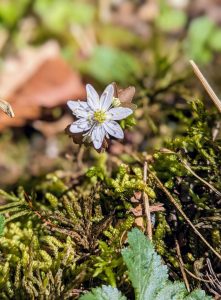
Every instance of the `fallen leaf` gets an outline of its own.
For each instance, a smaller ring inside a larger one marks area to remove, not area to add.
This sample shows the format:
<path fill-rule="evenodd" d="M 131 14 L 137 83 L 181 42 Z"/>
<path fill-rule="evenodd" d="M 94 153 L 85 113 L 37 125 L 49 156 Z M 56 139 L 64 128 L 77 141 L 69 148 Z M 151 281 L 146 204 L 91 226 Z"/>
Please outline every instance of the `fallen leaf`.
<path fill-rule="evenodd" d="M 41 115 L 42 108 L 52 108 L 60 105 L 64 105 L 68 99 L 81 99 L 85 97 L 85 90 L 78 72 L 73 71 L 69 65 L 62 59 L 57 43 L 49 42 L 39 48 L 30 48 L 26 49 L 15 58 L 7 59 L 0 75 L 1 97 L 8 100 L 12 104 L 15 114 L 15 118 L 12 120 L 1 117 L 0 130 L 10 126 L 22 126 L 29 120 L 37 120 Z"/>

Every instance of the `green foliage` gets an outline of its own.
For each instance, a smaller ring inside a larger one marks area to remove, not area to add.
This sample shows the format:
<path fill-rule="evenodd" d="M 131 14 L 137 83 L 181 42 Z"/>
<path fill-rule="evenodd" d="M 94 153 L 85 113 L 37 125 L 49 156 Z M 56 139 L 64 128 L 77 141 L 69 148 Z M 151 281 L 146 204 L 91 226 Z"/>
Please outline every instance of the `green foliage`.
<path fill-rule="evenodd" d="M 205 292 L 201 290 L 196 290 L 189 294 L 188 293 L 183 283 L 177 282 L 172 283 L 168 280 L 167 267 L 162 265 L 160 256 L 157 255 L 151 243 L 144 235 L 141 231 L 135 228 L 128 235 L 128 239 L 129 247 L 122 250 L 122 255 L 128 269 L 128 275 L 131 281 L 135 291 L 135 300 L 141 300 L 145 299 L 154 300 L 169 300 L 174 299 L 181 300 L 195 300 L 199 299 L 203 300 L 212 299 L 211 297 L 205 295 Z M 97 288 L 79 298 L 82 300 L 125 299 L 117 289 L 106 286 L 102 286 L 102 288 Z"/>
<path fill-rule="evenodd" d="M 3 233 L 5 221 L 5 217 L 4 216 L 0 214 L 0 237 Z"/>
<path fill-rule="evenodd" d="M 86 72 L 92 76 L 96 79 L 103 83 L 115 81 L 122 83 L 126 80 L 129 82 L 131 81 L 135 74 L 139 75 L 140 71 L 140 66 L 136 58 L 122 50 L 121 50 L 106 46 L 97 46 L 94 50 L 92 55 L 90 59 L 82 65 L 82 71 Z"/>
<path fill-rule="evenodd" d="M 8 217 L 6 221 L 8 222 L 14 219 L 16 219 L 22 216 L 24 216 L 31 213 L 31 211 L 28 207 L 28 204 L 25 198 L 25 194 L 23 188 L 19 188 L 18 192 L 18 196 L 14 195 L 15 194 L 10 194 L 2 190 L 0 190 L 0 194 L 4 199 L 9 201 L 9 203 L 5 204 L 0 206 L 0 213 L 5 213 L 3 214 L 10 212 L 10 216 Z"/>
<path fill-rule="evenodd" d="M 90 24 L 94 17 L 94 7 L 88 3 L 84 2 L 75 1 L 69 0 L 64 0 L 61 5 L 60 1 L 58 0 L 53 1 L 49 0 L 45 1 L 46 0 L 37 0 L 35 6 L 36 12 L 41 16 L 45 25 L 54 31 L 61 32 L 68 28 L 71 25 L 75 23 L 83 25 L 87 25 Z"/>
<path fill-rule="evenodd" d="M 206 16 L 202 16 L 197 18 L 191 22 L 188 33 L 187 40 L 187 52 L 190 58 L 195 60 L 201 63 L 206 63 L 210 61 L 212 57 L 213 51 L 221 51 L 221 44 L 220 39 L 221 35 L 221 31 L 215 23 L 210 18 Z"/>
<path fill-rule="evenodd" d="M 131 169 L 130 168 L 130 167 L 125 164 L 121 164 L 119 168 L 118 175 L 117 173 L 116 179 L 111 178 L 107 180 L 109 186 L 114 188 L 115 192 L 119 194 L 126 192 L 127 193 L 131 193 L 135 190 L 144 191 L 148 194 L 148 196 L 154 199 L 156 196 L 154 190 L 143 181 L 143 176 L 142 171 L 139 167 L 135 167 Z"/>
<path fill-rule="evenodd" d="M 115 228 L 111 226 L 106 230 L 102 233 L 109 239 L 106 241 L 99 241 L 100 255 L 92 258 L 94 266 L 94 270 L 93 277 L 98 277 L 112 286 L 117 286 L 117 279 L 116 272 L 122 278 L 125 272 L 125 268 L 121 256 L 118 255 L 121 249 L 121 240 L 124 233 L 131 229 L 134 222 L 134 218 L 129 215 L 124 221 L 119 223 Z"/>
<path fill-rule="evenodd" d="M 166 2 L 164 1 L 160 1 L 161 3 L 161 7 L 160 13 L 156 19 L 156 25 L 162 30 L 166 32 L 176 31 L 182 29 L 185 25 L 187 21 L 187 17 L 186 13 L 181 10 L 175 9 L 166 4 Z"/>
<path fill-rule="evenodd" d="M 135 296 L 137 300 L 146 299 L 154 299 L 160 289 L 164 286 L 167 279 L 167 270 L 166 266 L 161 266 L 160 257 L 155 253 L 150 241 L 146 239 L 144 235 L 139 231 L 134 229 L 128 236 L 129 248 L 123 250 L 122 253 L 123 257 L 128 269 L 128 274 L 133 286 L 135 290 Z"/>
<path fill-rule="evenodd" d="M 102 44 L 109 45 L 116 47 L 122 46 L 120 47 L 132 46 L 136 45 L 136 44 L 141 42 L 139 38 L 132 32 L 125 28 L 121 27 L 113 26 L 109 24 L 103 24 L 103 26 L 99 28 L 98 32 L 97 32 L 99 40 Z"/>
<path fill-rule="evenodd" d="M 143 182 L 143 171 L 142 154 L 131 157 L 128 153 L 129 162 L 123 163 L 125 158 L 124 154 L 118 156 L 119 167 L 107 168 L 107 154 L 94 154 L 95 162 L 73 187 L 73 179 L 61 178 L 55 173 L 48 174 L 34 183 L 28 190 L 33 192 L 25 192 L 24 188 L 19 188 L 17 192 L 11 193 L 0 190 L 1 202 L 0 212 L 6 216 L 4 234 L 0 239 L 0 251 L 1 267 L 0 271 L 1 285 L 0 298 L 11 299 L 17 297 L 43 299 L 50 294 L 52 299 L 61 298 L 67 299 L 73 297 L 71 290 L 83 288 L 87 290 L 101 284 L 116 286 L 129 298 L 133 295 L 128 276 L 134 286 L 136 296 L 140 299 L 147 297 L 160 299 L 167 294 L 169 299 L 178 294 L 182 300 L 188 297 L 183 284 L 168 282 L 166 267 L 160 265 L 160 260 L 150 243 L 136 231 L 129 235 L 129 247 L 120 255 L 121 250 L 126 241 L 127 232 L 132 228 L 135 218 L 131 212 L 136 204 L 130 200 L 135 191 L 146 192 L 152 205 L 158 202 L 164 203 L 165 211 L 154 213 L 153 242 L 156 250 L 170 266 L 171 273 L 179 275 L 179 266 L 174 246 L 174 233 L 181 236 L 184 249 L 183 258 L 185 267 L 193 272 L 194 263 L 204 259 L 204 254 L 209 251 L 200 240 L 196 241 L 196 237 L 156 184 L 151 174 L 147 175 L 147 183 Z M 197 100 L 189 102 L 189 110 L 170 110 L 170 114 L 183 126 L 174 139 L 168 140 L 164 145 L 167 149 L 155 151 L 148 165 L 151 171 L 157 175 L 194 224 L 200 224 L 204 235 L 211 245 L 219 251 L 220 244 L 220 233 L 218 203 L 219 196 L 191 172 L 186 167 L 185 163 L 197 174 L 216 189 L 221 189 L 220 152 L 220 140 L 212 141 L 212 129 L 218 118 L 217 114 L 206 110 L 201 101 Z M 198 291 L 190 295 L 194 300 L 203 293 Z M 148 246 L 148 253 L 153 253 L 148 258 L 144 248 Z M 196 287 L 196 283 L 192 279 L 191 286 Z M 138 273 L 133 269 L 138 266 L 140 268 Z M 163 268 L 157 275 L 154 270 L 159 270 Z M 151 272 L 145 273 L 150 268 Z"/>
<path fill-rule="evenodd" d="M 84 295 L 85 296 L 80 297 L 81 300 L 126 300 L 126 297 L 122 295 L 120 291 L 117 290 L 117 289 L 110 286 L 103 286 L 100 288 L 92 289 L 92 292 Z"/>
<path fill-rule="evenodd" d="M 121 120 L 120 123 L 121 127 L 124 129 L 134 127 L 136 125 L 136 121 L 134 115 L 131 115 L 125 119 Z"/>
<path fill-rule="evenodd" d="M 39 299 L 50 294 L 51 299 L 57 299 L 56 297 L 67 299 L 72 296 L 70 290 L 81 286 L 82 282 L 86 282 L 91 278 L 115 285 L 122 280 L 125 269 L 120 254 L 122 235 L 132 227 L 134 218 L 126 213 L 122 200 L 116 197 L 103 202 L 102 195 L 106 189 L 96 183 L 89 183 L 86 176 L 84 184 L 75 190 L 71 189 L 60 179 L 54 174 L 49 174 L 35 185 L 35 194 L 27 196 L 23 188 L 19 188 L 17 194 L 1 191 L 1 198 L 8 203 L 1 206 L 1 212 L 6 215 L 6 225 L 4 231 L 4 236 L 0 237 L 1 266 L 0 271 L 0 298 L 12 299 L 16 295 L 25 299 L 34 298 Z M 122 218 L 121 222 L 116 223 L 116 217 L 113 213 L 116 209 L 116 200 L 119 205 L 118 212 L 127 217 Z M 82 263 L 78 264 L 82 257 L 86 258 Z"/>
<path fill-rule="evenodd" d="M 19 5 L 14 5 L 14 1 L 12 0 L 8 0 L 10 1 L 1 1 L 0 4 L 0 23 L 1 23 L 9 28 L 13 27 L 13 26 L 16 22 L 21 16 L 22 14 L 29 2 L 28 0 L 19 0 Z"/>

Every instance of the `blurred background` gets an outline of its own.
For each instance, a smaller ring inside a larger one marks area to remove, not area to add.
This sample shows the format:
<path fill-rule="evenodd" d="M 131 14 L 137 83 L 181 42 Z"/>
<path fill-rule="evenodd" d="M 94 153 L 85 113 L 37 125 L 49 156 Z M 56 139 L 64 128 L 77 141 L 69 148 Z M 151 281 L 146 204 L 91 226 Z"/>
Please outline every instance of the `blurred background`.
<path fill-rule="evenodd" d="M 72 143 L 71 139 L 64 134 L 65 127 L 72 122 L 72 117 L 66 106 L 67 99 L 85 99 L 85 83 L 92 83 L 100 93 L 110 82 L 115 81 L 121 86 L 135 85 L 137 90 L 135 100 L 138 107 L 136 114 L 137 123 L 134 129 L 128 132 L 124 144 L 114 143 L 109 151 L 115 155 L 135 151 L 148 151 L 163 144 L 165 137 L 169 138 L 183 130 L 171 116 L 171 109 L 186 109 L 184 99 L 202 94 L 187 60 L 193 59 L 200 65 L 211 82 L 220 90 L 221 42 L 221 0 L 215 0 L 97 0 L 0 0 L 0 97 L 10 102 L 15 113 L 15 118 L 11 119 L 0 111 L 0 186 L 5 188 L 57 169 L 75 171 L 75 160 L 79 153 L 79 146 Z M 89 154 L 92 160 L 95 154 Z"/>

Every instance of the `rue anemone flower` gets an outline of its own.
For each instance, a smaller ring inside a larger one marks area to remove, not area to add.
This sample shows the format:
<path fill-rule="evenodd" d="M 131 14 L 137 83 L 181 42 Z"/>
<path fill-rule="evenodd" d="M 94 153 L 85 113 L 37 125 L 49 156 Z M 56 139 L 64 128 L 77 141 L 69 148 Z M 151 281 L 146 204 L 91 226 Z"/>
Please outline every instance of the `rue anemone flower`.
<path fill-rule="evenodd" d="M 66 103 L 71 110 L 76 120 L 67 128 L 67 133 L 73 137 L 74 142 L 81 143 L 88 143 L 92 142 L 95 149 L 98 150 L 107 147 L 107 141 L 112 137 L 119 139 L 124 139 L 124 133 L 121 127 L 117 121 L 119 121 L 126 118 L 134 112 L 130 107 L 126 107 L 125 103 L 121 105 L 121 101 L 118 97 L 118 90 L 114 82 L 107 86 L 100 97 L 92 85 L 88 84 L 86 86 L 87 100 L 85 101 L 75 100 L 77 101 L 70 100 Z M 134 95 L 135 89 L 133 93 Z M 131 103 L 132 97 L 130 101 Z"/>

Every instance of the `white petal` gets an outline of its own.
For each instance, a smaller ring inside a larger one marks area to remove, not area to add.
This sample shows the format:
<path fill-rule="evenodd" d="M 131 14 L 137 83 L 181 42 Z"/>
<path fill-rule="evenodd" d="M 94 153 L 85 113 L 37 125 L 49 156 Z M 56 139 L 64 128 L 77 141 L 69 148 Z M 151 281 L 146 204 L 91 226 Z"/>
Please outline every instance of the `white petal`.
<path fill-rule="evenodd" d="M 104 111 L 107 111 L 108 109 L 111 105 L 113 101 L 114 89 L 114 88 L 112 84 L 109 84 L 105 89 L 101 96 L 100 101 L 100 109 Z"/>
<path fill-rule="evenodd" d="M 133 113 L 133 111 L 129 108 L 119 107 L 114 108 L 110 109 L 107 113 L 107 117 L 111 120 L 121 120 L 127 117 Z"/>
<path fill-rule="evenodd" d="M 99 126 L 95 126 L 93 130 L 91 135 L 91 139 L 95 148 L 96 149 L 100 149 L 102 145 L 105 135 L 106 132 L 105 131 L 103 126 L 101 125 L 97 125 Z"/>
<path fill-rule="evenodd" d="M 83 118 L 87 118 L 91 116 L 91 112 L 92 112 L 90 108 L 87 103 L 88 102 L 80 101 L 81 100 L 75 101 L 69 100 L 67 103 L 68 106 L 72 111 L 75 116 L 79 118 L 81 117 Z"/>
<path fill-rule="evenodd" d="M 105 121 L 107 122 L 103 123 L 104 128 L 107 132 L 108 133 L 112 136 L 116 138 L 122 139 L 124 138 L 124 134 L 122 129 L 118 123 L 114 121 L 110 120 L 111 121 Z"/>
<path fill-rule="evenodd" d="M 100 106 L 100 103 L 99 96 L 95 89 L 94 89 L 92 85 L 88 84 L 86 85 L 87 97 L 87 102 L 91 109 L 94 111 L 98 110 Z"/>
<path fill-rule="evenodd" d="M 73 111 L 75 111 L 77 109 L 81 109 L 90 110 L 89 106 L 88 106 L 87 102 L 78 100 L 74 101 L 73 100 L 69 100 L 67 103 L 68 107 Z"/>
<path fill-rule="evenodd" d="M 91 122 L 90 122 L 86 119 L 82 118 L 78 120 L 77 121 L 72 123 L 70 127 L 70 132 L 75 133 L 77 133 L 89 130 L 91 127 Z"/>

